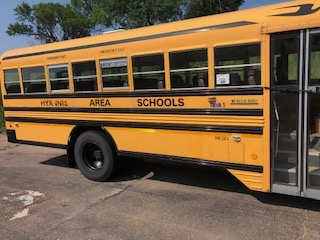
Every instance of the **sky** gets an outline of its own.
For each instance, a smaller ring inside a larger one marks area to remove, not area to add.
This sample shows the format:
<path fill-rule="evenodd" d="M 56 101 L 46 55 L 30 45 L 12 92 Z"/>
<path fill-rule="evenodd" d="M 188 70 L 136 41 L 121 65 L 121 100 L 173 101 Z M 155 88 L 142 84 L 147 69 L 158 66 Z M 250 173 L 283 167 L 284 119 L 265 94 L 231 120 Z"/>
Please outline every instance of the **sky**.
<path fill-rule="evenodd" d="M 1 15 L 0 32 L 0 55 L 6 51 L 12 49 L 19 48 L 39 44 L 33 37 L 17 36 L 9 36 L 5 33 L 10 23 L 14 23 L 15 21 L 14 9 L 16 6 L 21 4 L 23 0 L 7 0 L 1 0 L 0 17 Z M 289 0 L 245 0 L 245 2 L 240 9 L 244 9 L 276 3 L 283 2 Z M 24 0 L 26 2 L 30 5 L 37 4 L 41 2 L 54 2 L 58 3 L 65 4 L 70 2 L 70 0 L 52 0 L 46 1 L 42 0 Z"/>

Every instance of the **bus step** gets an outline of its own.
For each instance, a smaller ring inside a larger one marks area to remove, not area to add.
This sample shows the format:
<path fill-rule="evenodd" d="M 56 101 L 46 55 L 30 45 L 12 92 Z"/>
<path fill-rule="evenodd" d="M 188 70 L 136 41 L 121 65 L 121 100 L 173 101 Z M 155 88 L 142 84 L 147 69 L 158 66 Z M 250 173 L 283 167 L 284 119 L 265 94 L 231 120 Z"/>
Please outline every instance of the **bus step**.
<path fill-rule="evenodd" d="M 277 165 L 274 172 L 274 182 L 279 183 L 283 183 L 291 185 L 295 185 L 296 181 L 296 166 L 292 164 L 280 164 L 282 165 Z"/>

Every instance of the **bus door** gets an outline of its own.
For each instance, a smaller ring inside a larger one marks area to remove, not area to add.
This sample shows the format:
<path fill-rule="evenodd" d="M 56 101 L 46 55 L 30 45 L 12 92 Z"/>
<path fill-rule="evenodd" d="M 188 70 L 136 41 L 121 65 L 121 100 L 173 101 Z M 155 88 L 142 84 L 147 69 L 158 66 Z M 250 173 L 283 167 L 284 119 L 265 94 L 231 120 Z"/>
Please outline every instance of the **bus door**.
<path fill-rule="evenodd" d="M 272 117 L 271 121 L 272 127 L 271 135 L 272 139 L 271 153 L 272 159 L 271 165 L 272 171 L 272 191 L 279 193 L 316 198 L 320 199 L 320 29 L 318 30 L 306 30 L 282 34 L 272 35 L 271 40 L 271 104 Z"/>

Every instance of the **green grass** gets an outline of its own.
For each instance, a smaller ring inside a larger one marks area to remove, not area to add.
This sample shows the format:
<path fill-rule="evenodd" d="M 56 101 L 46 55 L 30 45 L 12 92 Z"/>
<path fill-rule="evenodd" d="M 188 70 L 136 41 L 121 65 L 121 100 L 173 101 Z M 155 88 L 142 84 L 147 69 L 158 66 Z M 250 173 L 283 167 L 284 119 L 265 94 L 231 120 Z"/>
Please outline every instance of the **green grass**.
<path fill-rule="evenodd" d="M 5 130 L 4 114 L 4 112 L 2 100 L 1 93 L 1 88 L 0 90 L 0 131 L 1 133 L 4 129 Z"/>
<path fill-rule="evenodd" d="M 4 119 L 3 108 L 4 107 L 0 106 L 0 132 L 1 132 L 5 130 Z"/>

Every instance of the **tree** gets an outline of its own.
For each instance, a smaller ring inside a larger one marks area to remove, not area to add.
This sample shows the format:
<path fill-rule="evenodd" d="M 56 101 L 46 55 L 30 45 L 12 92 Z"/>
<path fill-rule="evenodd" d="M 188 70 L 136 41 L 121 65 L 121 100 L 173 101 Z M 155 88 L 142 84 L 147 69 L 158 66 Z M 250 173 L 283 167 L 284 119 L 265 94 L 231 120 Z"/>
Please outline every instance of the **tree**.
<path fill-rule="evenodd" d="M 88 36 L 96 31 L 99 32 L 99 27 L 104 29 L 109 28 L 117 29 L 122 28 L 127 29 L 158 24 L 168 22 L 189 18 L 237 10 L 244 0 L 230 0 L 228 1 L 216 0 L 138 0 L 130 1 L 124 0 L 71 0 L 70 4 L 63 5 L 56 3 L 41 3 L 31 6 L 27 3 L 23 2 L 14 9 L 16 18 L 16 22 L 8 26 L 7 34 L 11 36 L 18 35 L 22 35 L 33 36 L 35 39 L 45 43 L 70 39 Z"/>
<path fill-rule="evenodd" d="M 146 0 L 135 1 L 119 0 L 100 0 L 97 5 L 94 9 L 93 14 L 93 18 L 96 23 L 99 24 L 116 29 L 121 28 L 127 29 L 153 25 L 161 23 L 169 22 L 181 19 L 183 14 L 182 8 L 183 0 L 152 0 L 154 1 Z"/>
<path fill-rule="evenodd" d="M 94 33 L 100 33 L 105 31 L 106 27 L 108 27 L 109 28 L 111 24 L 106 24 L 106 26 L 100 23 L 105 22 L 101 20 L 105 17 L 103 16 L 98 15 L 102 13 L 102 12 L 106 12 L 105 7 L 111 5 L 109 4 L 110 0 L 71 0 L 71 6 L 78 12 L 86 16 L 88 20 L 92 27 L 91 32 Z M 110 10 L 111 8 L 112 7 L 107 8 Z"/>
<path fill-rule="evenodd" d="M 31 6 L 23 1 L 22 4 L 17 6 L 14 10 L 16 18 L 16 22 L 14 24 L 10 24 L 7 30 L 7 34 L 11 36 L 18 35 L 22 35 L 33 36 L 35 39 L 45 43 L 70 39 L 88 36 L 91 34 L 91 30 L 93 26 L 88 17 L 84 14 L 78 11 L 69 4 L 64 5 L 56 3 L 41 3 Z"/>
<path fill-rule="evenodd" d="M 238 10 L 238 9 L 244 2 L 244 0 L 230 0 L 226 1 L 218 0 L 187 0 L 186 3 L 186 12 L 184 18 L 191 18 L 210 15 L 220 13 L 233 11 Z"/>
<path fill-rule="evenodd" d="M 93 12 L 92 16 L 96 24 L 100 24 L 106 27 L 115 29 L 122 28 L 126 29 L 152 25 L 184 19 L 232 11 L 238 10 L 239 6 L 244 3 L 244 0 L 232 0 L 228 1 L 216 0 L 154 0 L 152 1 L 148 0 L 132 1 L 122 0 L 90 0 L 95 2 L 95 4 L 92 8 Z M 72 0 L 83 2 L 84 0 Z"/>

